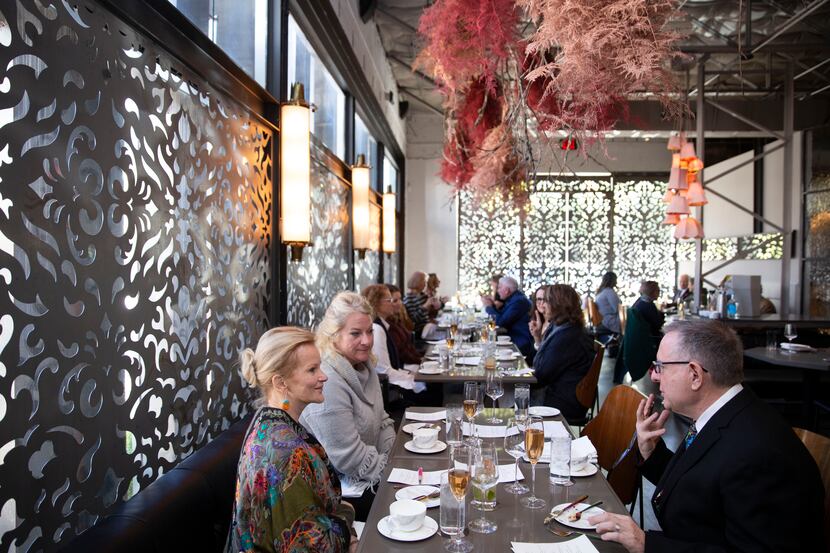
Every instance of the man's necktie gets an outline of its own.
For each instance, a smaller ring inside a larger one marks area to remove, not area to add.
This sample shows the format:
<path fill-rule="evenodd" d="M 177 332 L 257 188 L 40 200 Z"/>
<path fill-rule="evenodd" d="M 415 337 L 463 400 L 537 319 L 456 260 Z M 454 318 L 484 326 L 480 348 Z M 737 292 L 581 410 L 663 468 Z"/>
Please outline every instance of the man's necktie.
<path fill-rule="evenodd" d="M 697 430 L 694 421 L 690 426 L 684 439 L 686 448 L 687 449 L 690 447 L 697 435 Z"/>

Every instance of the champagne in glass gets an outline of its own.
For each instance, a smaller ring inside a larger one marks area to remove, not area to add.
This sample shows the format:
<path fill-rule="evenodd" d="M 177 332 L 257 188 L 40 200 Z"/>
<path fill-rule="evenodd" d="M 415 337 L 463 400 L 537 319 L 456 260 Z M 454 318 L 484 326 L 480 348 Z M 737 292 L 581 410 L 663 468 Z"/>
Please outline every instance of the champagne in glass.
<path fill-rule="evenodd" d="M 459 500 L 449 481 L 449 474 L 441 474 L 439 522 L 441 531 L 452 538 L 445 545 L 445 549 L 452 553 L 468 553 L 473 550 L 473 545 L 463 537 L 465 526 L 465 517 L 466 513 L 464 495 Z"/>
<path fill-rule="evenodd" d="M 465 416 L 472 427 L 472 435 L 476 436 L 474 418 L 479 408 L 480 390 L 477 382 L 464 382 L 464 399 L 463 404 Z"/>
<path fill-rule="evenodd" d="M 459 501 L 465 497 L 469 482 L 470 477 L 469 470 L 465 468 L 453 468 L 448 471 L 448 479 L 452 492 Z"/>
<path fill-rule="evenodd" d="M 452 334 L 446 338 L 446 343 L 449 350 L 451 351 L 454 349 L 455 345 L 455 336 Z"/>
<path fill-rule="evenodd" d="M 525 431 L 525 446 L 526 454 L 530 461 L 532 466 L 532 484 L 530 497 L 523 498 L 521 502 L 525 507 L 532 509 L 543 508 L 546 504 L 545 500 L 535 497 L 535 469 L 543 450 L 544 444 L 544 431 L 543 418 L 536 416 L 529 416 Z"/>
<path fill-rule="evenodd" d="M 528 492 L 529 488 L 520 483 L 518 477 L 518 471 L 519 460 L 525 451 L 524 446 L 524 422 L 513 417 L 508 425 L 504 440 L 504 450 L 515 459 L 514 482 L 505 486 L 505 490 L 510 493 L 516 495 L 522 495 Z"/>
<path fill-rule="evenodd" d="M 496 323 L 495 319 L 491 317 L 488 321 L 488 326 L 491 331 L 494 331 L 496 328 Z"/>

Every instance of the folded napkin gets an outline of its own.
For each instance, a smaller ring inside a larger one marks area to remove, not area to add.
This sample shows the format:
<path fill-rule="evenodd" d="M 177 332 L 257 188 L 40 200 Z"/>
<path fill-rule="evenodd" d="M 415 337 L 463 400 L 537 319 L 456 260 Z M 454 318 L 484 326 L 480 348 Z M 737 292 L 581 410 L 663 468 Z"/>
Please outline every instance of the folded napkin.
<path fill-rule="evenodd" d="M 439 346 L 442 345 L 446 345 L 446 341 L 447 340 L 444 339 L 440 340 L 426 340 L 426 343 L 433 345 Z"/>
<path fill-rule="evenodd" d="M 477 366 L 480 361 L 480 356 L 473 356 L 471 357 L 462 357 L 456 360 L 456 364 L 460 365 L 464 365 Z"/>
<path fill-rule="evenodd" d="M 366 489 L 370 486 L 370 482 L 360 480 L 341 477 L 341 491 L 343 497 L 352 498 L 358 498 L 362 496 Z"/>
<path fill-rule="evenodd" d="M 480 438 L 504 438 L 507 432 L 508 427 L 503 425 L 481 425 L 476 425 L 476 430 Z M 473 435 L 473 429 L 471 424 L 465 421 L 463 423 L 463 432 L 465 436 L 469 436 Z M 514 435 L 520 433 L 517 427 L 512 425 L 510 435 Z"/>
<path fill-rule="evenodd" d="M 408 419 L 423 422 L 432 422 L 444 420 L 446 417 L 446 410 L 445 409 L 437 411 L 427 413 L 421 412 L 405 411 L 405 418 Z"/>
<path fill-rule="evenodd" d="M 571 459 L 587 459 L 591 460 L 597 458 L 597 450 L 590 440 L 588 436 L 583 436 L 571 442 Z"/>
<path fill-rule="evenodd" d="M 812 352 L 816 351 L 814 348 L 808 345 L 796 343 L 786 342 L 782 342 L 780 345 L 781 349 L 785 350 L 801 352 Z"/>
<path fill-rule="evenodd" d="M 418 471 L 414 470 L 398 468 L 393 468 L 387 479 L 388 482 L 399 483 L 409 485 L 419 485 L 418 476 Z M 438 470 L 436 471 L 424 471 L 422 477 L 420 484 L 425 485 L 430 485 L 439 486 L 441 474 L 446 470 Z"/>
<path fill-rule="evenodd" d="M 562 542 L 556 543 L 535 543 L 511 542 L 512 553 L 599 553 L 598 549 L 594 546 L 586 535 L 582 535 L 577 538 Z"/>

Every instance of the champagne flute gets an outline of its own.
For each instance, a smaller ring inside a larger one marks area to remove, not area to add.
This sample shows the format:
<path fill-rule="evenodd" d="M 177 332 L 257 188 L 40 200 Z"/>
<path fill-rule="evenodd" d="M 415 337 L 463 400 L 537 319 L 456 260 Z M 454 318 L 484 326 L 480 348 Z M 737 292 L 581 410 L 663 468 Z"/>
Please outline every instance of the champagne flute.
<path fill-rule="evenodd" d="M 485 394 L 492 399 L 494 408 L 493 417 L 488 420 L 495 425 L 501 423 L 501 419 L 495 416 L 498 408 L 498 398 L 504 395 L 503 378 L 501 374 L 498 371 L 492 370 L 486 372 Z"/>
<path fill-rule="evenodd" d="M 486 534 L 495 532 L 497 528 L 496 524 L 487 520 L 485 514 L 489 494 L 493 491 L 493 505 L 495 501 L 495 487 L 498 482 L 498 461 L 496 448 L 495 444 L 482 444 L 472 451 L 472 462 L 469 467 L 474 498 L 479 494 L 481 498 L 478 503 L 482 512 L 481 517 L 470 522 L 469 527 L 471 531 Z"/>
<path fill-rule="evenodd" d="M 514 482 L 505 486 L 505 490 L 509 493 L 516 495 L 522 495 L 528 492 L 529 488 L 519 482 L 518 473 L 519 460 L 525 452 L 524 445 L 524 418 L 514 417 L 508 424 L 504 440 L 504 450 L 515 459 Z"/>
<path fill-rule="evenodd" d="M 441 474 L 439 519 L 441 531 L 452 538 L 445 545 L 445 549 L 452 553 L 468 553 L 473 550 L 473 545 L 463 537 L 465 526 L 465 500 L 463 494 L 459 501 L 452 486 L 449 472 Z"/>
<path fill-rule="evenodd" d="M 495 318 L 491 316 L 488 321 L 488 326 L 491 331 L 494 331 L 496 328 L 496 323 Z"/>
<path fill-rule="evenodd" d="M 479 400 L 480 390 L 477 382 L 468 381 L 464 383 L 464 400 L 463 402 L 464 414 L 471 426 L 471 434 L 473 437 L 477 436 L 475 421 L 475 416 L 479 408 Z"/>
<path fill-rule="evenodd" d="M 535 509 L 543 508 L 546 504 L 545 500 L 535 497 L 535 469 L 544 447 L 544 427 L 542 417 L 536 416 L 529 416 L 524 434 L 525 440 L 525 449 L 532 466 L 532 484 L 530 497 L 523 498 L 521 502 L 526 508 Z"/>

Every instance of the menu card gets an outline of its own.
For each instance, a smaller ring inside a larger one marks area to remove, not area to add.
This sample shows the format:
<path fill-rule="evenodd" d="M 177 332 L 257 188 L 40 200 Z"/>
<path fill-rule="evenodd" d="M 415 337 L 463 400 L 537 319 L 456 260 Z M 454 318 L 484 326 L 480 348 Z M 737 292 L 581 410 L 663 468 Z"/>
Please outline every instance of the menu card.
<path fill-rule="evenodd" d="M 565 542 L 553 543 L 533 543 L 511 542 L 513 553 L 599 553 L 595 546 L 591 543 L 587 536 L 583 535 Z"/>
<path fill-rule="evenodd" d="M 476 430 L 480 438 L 504 438 L 507 432 L 507 426 L 501 425 L 484 425 L 476 424 Z M 465 421 L 463 424 L 463 431 L 465 436 L 469 436 L 473 435 L 473 428 L 471 424 Z M 510 429 L 510 435 L 514 435 L 519 433 L 518 427 L 512 426 Z"/>
<path fill-rule="evenodd" d="M 418 485 L 418 471 L 398 468 L 393 468 L 386 481 L 410 485 Z M 427 485 L 440 486 L 440 476 L 447 470 L 440 470 L 436 471 L 424 471 L 421 485 Z"/>

